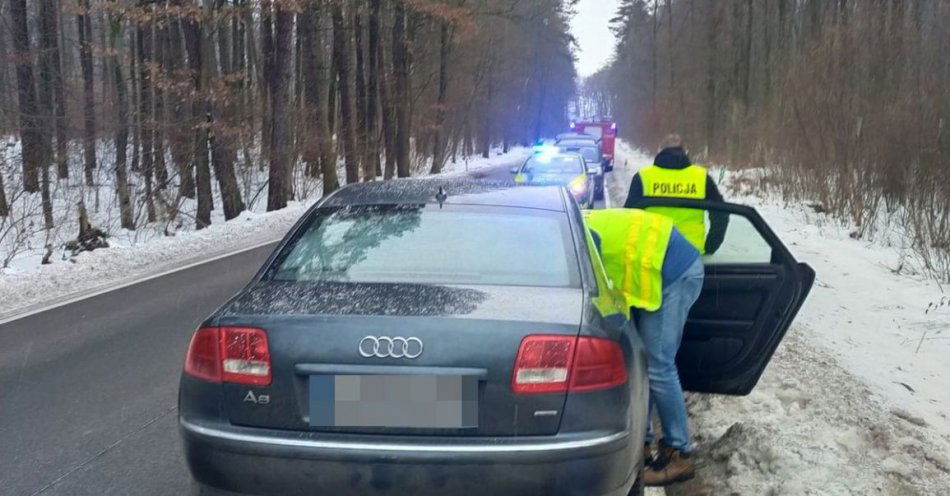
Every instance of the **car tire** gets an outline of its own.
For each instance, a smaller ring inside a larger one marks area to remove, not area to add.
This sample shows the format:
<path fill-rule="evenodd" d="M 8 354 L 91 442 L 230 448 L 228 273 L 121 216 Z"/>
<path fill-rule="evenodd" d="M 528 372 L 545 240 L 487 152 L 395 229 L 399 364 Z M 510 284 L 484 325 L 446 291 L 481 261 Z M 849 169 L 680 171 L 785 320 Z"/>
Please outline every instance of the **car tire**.
<path fill-rule="evenodd" d="M 594 187 L 595 195 L 595 200 L 599 201 L 604 200 L 605 196 L 604 191 L 604 179 L 605 178 L 601 177 L 595 181 L 595 189 Z"/>

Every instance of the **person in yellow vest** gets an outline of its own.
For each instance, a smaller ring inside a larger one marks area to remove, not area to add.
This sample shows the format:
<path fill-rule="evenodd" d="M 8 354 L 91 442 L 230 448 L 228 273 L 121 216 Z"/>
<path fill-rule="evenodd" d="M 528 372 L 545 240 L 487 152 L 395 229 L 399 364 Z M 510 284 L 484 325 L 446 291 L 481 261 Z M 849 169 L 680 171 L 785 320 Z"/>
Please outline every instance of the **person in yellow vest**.
<path fill-rule="evenodd" d="M 723 198 L 716 184 L 708 174 L 704 167 L 693 165 L 684 148 L 682 139 L 679 135 L 671 134 L 664 139 L 652 166 L 642 169 L 633 177 L 624 208 L 637 208 L 642 200 L 648 198 L 671 198 L 705 200 L 722 202 Z M 650 207 L 649 211 L 663 214 L 671 218 L 679 231 L 703 254 L 713 254 L 723 242 L 728 222 L 728 215 L 710 213 L 710 231 L 707 238 L 704 210 L 664 207 Z"/>
<path fill-rule="evenodd" d="M 704 267 L 698 250 L 681 234 L 668 217 L 638 209 L 605 209 L 584 211 L 585 221 L 600 252 L 607 275 L 626 299 L 647 352 L 650 391 L 649 412 L 657 411 L 664 437 L 659 441 L 659 448 L 654 454 L 653 447 L 654 435 L 651 421 L 646 434 L 645 465 L 642 481 L 646 486 L 662 486 L 691 479 L 695 474 L 691 453 L 686 406 L 675 360 L 682 338 L 689 311 L 700 295 L 704 279 Z"/>

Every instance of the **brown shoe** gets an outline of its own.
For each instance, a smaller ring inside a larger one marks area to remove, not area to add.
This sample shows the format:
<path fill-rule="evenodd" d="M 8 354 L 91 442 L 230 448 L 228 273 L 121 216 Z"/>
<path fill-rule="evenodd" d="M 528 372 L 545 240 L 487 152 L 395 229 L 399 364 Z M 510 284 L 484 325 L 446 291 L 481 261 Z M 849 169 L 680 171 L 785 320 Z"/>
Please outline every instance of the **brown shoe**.
<path fill-rule="evenodd" d="M 661 445 L 654 462 L 645 468 L 643 475 L 643 484 L 649 487 L 666 486 L 672 484 L 689 480 L 695 476 L 695 467 L 688 454 L 683 453 L 676 449 Z"/>

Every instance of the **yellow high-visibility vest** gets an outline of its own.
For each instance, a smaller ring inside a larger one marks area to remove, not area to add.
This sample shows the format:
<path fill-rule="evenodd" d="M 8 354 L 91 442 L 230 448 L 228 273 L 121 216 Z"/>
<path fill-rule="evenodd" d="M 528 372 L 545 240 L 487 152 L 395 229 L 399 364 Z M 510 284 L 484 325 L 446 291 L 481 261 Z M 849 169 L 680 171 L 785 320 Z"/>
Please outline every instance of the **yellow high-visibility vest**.
<path fill-rule="evenodd" d="M 666 169 L 654 165 L 643 169 L 639 172 L 643 188 L 644 197 L 675 198 L 704 200 L 706 196 L 707 173 L 705 168 L 696 165 L 692 165 L 683 169 Z M 706 230 L 705 225 L 705 211 L 696 209 L 665 207 L 649 207 L 649 211 L 667 216 L 673 220 L 675 226 L 688 241 L 702 253 L 705 253 Z"/>
<path fill-rule="evenodd" d="M 627 305 L 651 311 L 657 311 L 662 303 L 662 269 L 669 241 L 673 228 L 673 222 L 670 218 L 638 209 L 621 209 L 584 210 L 584 216 L 588 228 L 596 232 L 601 239 L 601 256 L 605 271 L 613 283 L 624 295 Z"/>

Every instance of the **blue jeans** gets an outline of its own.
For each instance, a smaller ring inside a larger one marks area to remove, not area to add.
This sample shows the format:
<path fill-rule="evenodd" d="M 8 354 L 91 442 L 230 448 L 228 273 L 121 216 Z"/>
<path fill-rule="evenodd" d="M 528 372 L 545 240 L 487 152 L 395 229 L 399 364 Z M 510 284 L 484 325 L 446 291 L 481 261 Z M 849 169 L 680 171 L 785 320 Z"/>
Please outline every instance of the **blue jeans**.
<path fill-rule="evenodd" d="M 645 345 L 648 357 L 648 369 L 650 393 L 650 417 L 656 408 L 663 431 L 663 444 L 686 453 L 691 452 L 686 406 L 675 360 L 681 341 L 689 310 L 699 297 L 704 282 L 704 265 L 698 257 L 682 276 L 663 288 L 662 307 L 654 312 L 641 311 L 638 320 L 638 328 Z M 652 443 L 654 435 L 651 421 L 648 425 L 646 441 Z"/>

